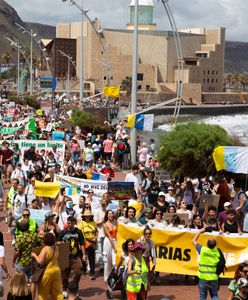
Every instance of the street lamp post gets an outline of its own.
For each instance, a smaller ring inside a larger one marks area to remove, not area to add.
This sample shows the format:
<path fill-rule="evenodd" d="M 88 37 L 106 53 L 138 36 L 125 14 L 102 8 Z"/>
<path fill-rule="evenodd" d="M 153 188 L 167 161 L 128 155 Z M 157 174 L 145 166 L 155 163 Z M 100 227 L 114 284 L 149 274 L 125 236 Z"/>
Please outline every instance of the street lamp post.
<path fill-rule="evenodd" d="M 80 100 L 83 100 L 84 82 L 83 84 L 83 66 L 84 68 L 83 61 L 83 18 L 84 20 L 83 0 L 81 0 L 81 6 L 76 2 L 73 0 L 62 0 L 62 2 L 66 2 L 69 1 L 71 5 L 73 5 L 78 9 L 80 10 L 81 14 L 81 28 L 80 45 Z"/>
<path fill-rule="evenodd" d="M 26 33 L 30 35 L 30 67 L 30 96 L 34 95 L 33 94 L 33 38 L 37 35 L 35 32 L 34 34 L 32 29 L 29 31 L 21 25 L 17 23 L 15 23 L 18 27 L 24 33 Z"/>
<path fill-rule="evenodd" d="M 131 104 L 131 114 L 136 114 L 137 106 L 137 78 L 138 58 L 138 6 L 139 0 L 135 0 L 134 22 L 134 31 L 133 44 L 134 42 L 133 49 L 133 55 L 132 76 L 132 85 Z M 136 129 L 132 127 L 131 132 L 130 138 L 131 146 L 131 160 L 133 166 L 136 162 Z"/>
<path fill-rule="evenodd" d="M 19 97 L 20 93 L 20 50 L 22 47 L 19 43 L 14 41 L 7 37 L 7 38 L 11 44 L 11 46 L 12 46 L 16 47 L 18 51 L 17 62 L 17 93 Z"/>
<path fill-rule="evenodd" d="M 73 57 L 71 55 L 67 54 L 61 50 L 59 50 L 59 52 L 62 56 L 66 57 L 68 61 L 67 66 L 67 97 L 69 101 L 70 85 L 70 64 L 72 63 L 75 68 L 75 65 L 73 61 Z"/>

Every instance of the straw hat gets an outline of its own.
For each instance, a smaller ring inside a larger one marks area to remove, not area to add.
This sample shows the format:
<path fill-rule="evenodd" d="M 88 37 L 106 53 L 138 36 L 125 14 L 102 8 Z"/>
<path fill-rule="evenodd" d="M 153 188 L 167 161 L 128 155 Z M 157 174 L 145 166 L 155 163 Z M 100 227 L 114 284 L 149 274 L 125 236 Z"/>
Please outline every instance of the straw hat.
<path fill-rule="evenodd" d="M 89 210 L 85 210 L 83 214 L 82 213 L 82 217 L 93 216 L 92 212 Z"/>

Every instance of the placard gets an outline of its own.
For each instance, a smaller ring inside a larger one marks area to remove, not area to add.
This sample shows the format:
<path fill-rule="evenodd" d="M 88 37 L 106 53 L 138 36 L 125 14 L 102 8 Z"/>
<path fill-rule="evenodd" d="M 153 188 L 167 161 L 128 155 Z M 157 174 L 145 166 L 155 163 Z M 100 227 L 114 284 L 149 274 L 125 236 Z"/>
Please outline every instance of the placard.
<path fill-rule="evenodd" d="M 111 199 L 122 200 L 129 199 L 133 199 L 135 194 L 134 191 L 134 183 L 132 182 L 108 182 L 108 190 L 109 198 Z"/>
<path fill-rule="evenodd" d="M 174 215 L 178 215 L 180 219 L 180 224 L 184 226 L 188 226 L 189 222 L 189 214 L 187 213 L 164 213 L 163 215 L 163 219 L 168 223 L 166 224 L 170 224 L 171 222 L 172 216 Z"/>
<path fill-rule="evenodd" d="M 164 170 L 155 170 L 155 176 L 156 180 L 161 181 L 165 181 L 170 182 L 171 180 L 171 178 L 169 174 Z"/>
<path fill-rule="evenodd" d="M 47 210 L 37 209 L 29 209 L 30 213 L 30 218 L 31 216 L 32 220 L 33 218 L 39 227 L 43 222 L 44 224 L 45 219 L 45 215 L 48 211 Z"/>
<path fill-rule="evenodd" d="M 199 208 L 209 209 L 208 208 L 209 206 L 213 206 L 217 208 L 218 209 L 219 202 L 220 196 L 221 195 L 212 195 L 209 194 L 205 195 L 201 195 L 199 201 Z"/>

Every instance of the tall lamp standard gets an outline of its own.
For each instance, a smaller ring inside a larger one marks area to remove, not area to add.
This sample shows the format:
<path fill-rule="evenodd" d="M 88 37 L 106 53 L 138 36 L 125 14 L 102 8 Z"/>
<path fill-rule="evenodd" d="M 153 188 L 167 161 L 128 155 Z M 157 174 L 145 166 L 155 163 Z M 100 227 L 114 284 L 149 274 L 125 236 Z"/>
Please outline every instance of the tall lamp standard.
<path fill-rule="evenodd" d="M 80 10 L 81 14 L 81 28 L 80 45 L 80 100 L 83 100 L 83 93 L 84 89 L 83 78 L 83 19 L 84 15 L 83 4 L 83 0 L 81 0 L 81 6 L 76 2 L 73 0 L 62 0 L 62 2 L 66 2 L 69 1 L 71 5 L 73 5 L 78 9 Z"/>
<path fill-rule="evenodd" d="M 23 33 L 26 33 L 30 35 L 30 96 L 34 95 L 33 94 L 33 38 L 37 35 L 35 32 L 34 34 L 32 29 L 29 31 L 21 25 L 17 23 L 15 23 L 19 28 L 20 29 L 21 29 Z"/>
<path fill-rule="evenodd" d="M 75 66 L 73 61 L 73 57 L 68 54 L 67 54 L 61 50 L 59 50 L 59 52 L 62 56 L 66 57 L 68 61 L 67 68 L 67 97 L 69 101 L 70 85 L 70 64 L 72 63 L 75 68 Z"/>
<path fill-rule="evenodd" d="M 132 76 L 132 84 L 131 103 L 131 114 L 136 114 L 137 106 L 137 77 L 138 57 L 138 8 L 139 0 L 135 0 L 134 22 L 134 27 L 133 44 L 134 42 L 133 49 L 133 55 Z M 131 142 L 131 160 L 133 166 L 136 162 L 136 129 L 132 127 L 130 136 Z"/>
<path fill-rule="evenodd" d="M 19 97 L 20 93 L 20 50 L 22 47 L 19 43 L 12 40 L 8 37 L 7 36 L 8 41 L 12 44 L 10 45 L 13 46 L 17 48 L 18 50 L 18 54 L 17 69 L 17 93 Z"/>

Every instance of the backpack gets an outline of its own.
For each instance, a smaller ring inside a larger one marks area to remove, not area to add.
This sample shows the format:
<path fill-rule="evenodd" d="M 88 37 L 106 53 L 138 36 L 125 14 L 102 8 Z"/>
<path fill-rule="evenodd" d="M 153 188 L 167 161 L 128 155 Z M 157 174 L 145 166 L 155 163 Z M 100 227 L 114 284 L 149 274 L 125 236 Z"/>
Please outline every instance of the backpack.
<path fill-rule="evenodd" d="M 125 146 L 124 142 L 120 141 L 118 145 L 118 150 L 122 150 L 121 151 L 125 150 L 126 146 Z"/>
<path fill-rule="evenodd" d="M 28 201 L 27 194 L 25 194 L 25 200 L 26 208 L 28 208 Z M 13 198 L 14 202 L 18 194 L 16 193 Z"/>
<path fill-rule="evenodd" d="M 218 248 L 217 248 L 219 252 L 220 256 L 219 258 L 219 262 L 217 263 L 216 270 L 216 274 L 219 276 L 222 272 L 224 276 L 224 272 L 227 270 L 226 265 L 226 260 L 224 256 L 222 251 Z"/>

